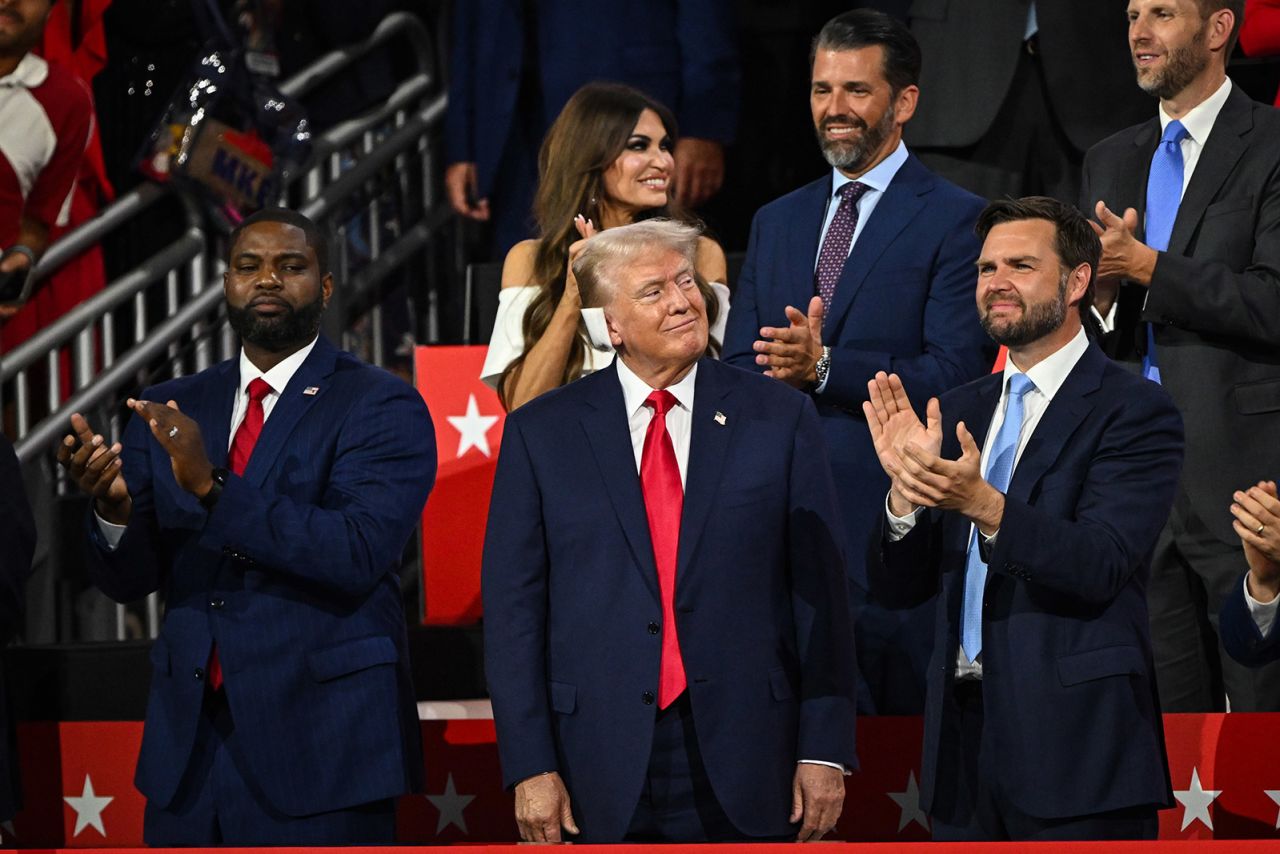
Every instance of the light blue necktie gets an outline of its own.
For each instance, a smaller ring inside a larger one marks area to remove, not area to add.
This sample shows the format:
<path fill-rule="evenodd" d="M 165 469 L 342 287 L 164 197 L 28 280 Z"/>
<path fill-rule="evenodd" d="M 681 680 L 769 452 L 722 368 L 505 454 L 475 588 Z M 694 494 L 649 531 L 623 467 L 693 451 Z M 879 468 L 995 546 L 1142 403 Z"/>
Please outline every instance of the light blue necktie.
<path fill-rule="evenodd" d="M 1152 159 L 1148 180 L 1146 202 L 1146 244 L 1157 251 L 1167 251 L 1181 199 L 1184 174 L 1184 164 L 1180 143 L 1189 135 L 1182 123 L 1174 119 L 1166 127 Z M 1147 350 L 1143 360 L 1143 375 L 1154 382 L 1160 383 L 1160 373 L 1157 361 L 1153 328 L 1151 324 L 1146 324 Z"/>
<path fill-rule="evenodd" d="M 1007 492 L 1013 469 L 1024 416 L 1024 395 L 1035 386 L 1025 374 L 1015 373 L 1010 376 L 1006 413 L 989 455 L 985 478 L 991 486 L 1002 493 Z M 978 538 L 981 534 L 974 525 L 967 554 L 964 595 L 962 610 L 961 644 L 969 661 L 976 661 L 982 649 L 982 612 L 987 566 L 981 555 Z"/>

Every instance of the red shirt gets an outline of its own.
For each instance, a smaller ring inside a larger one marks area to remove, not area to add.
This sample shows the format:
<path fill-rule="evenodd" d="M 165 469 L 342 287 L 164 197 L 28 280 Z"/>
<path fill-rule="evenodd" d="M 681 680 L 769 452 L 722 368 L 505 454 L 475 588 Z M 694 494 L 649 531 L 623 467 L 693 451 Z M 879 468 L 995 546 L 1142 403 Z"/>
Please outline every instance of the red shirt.
<path fill-rule="evenodd" d="M 1245 54 L 1251 57 L 1268 56 L 1280 54 L 1280 0 L 1246 0 L 1244 18 L 1239 34 L 1240 43 Z M 1275 100 L 1276 105 L 1280 107 L 1280 91 Z"/>

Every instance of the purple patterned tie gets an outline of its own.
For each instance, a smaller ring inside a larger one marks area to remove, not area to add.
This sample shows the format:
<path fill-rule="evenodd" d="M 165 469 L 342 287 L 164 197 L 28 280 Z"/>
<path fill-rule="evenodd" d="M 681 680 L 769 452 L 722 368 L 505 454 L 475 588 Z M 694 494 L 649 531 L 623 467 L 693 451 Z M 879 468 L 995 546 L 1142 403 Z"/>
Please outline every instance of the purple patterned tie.
<path fill-rule="evenodd" d="M 823 240 L 815 273 L 818 294 L 823 301 L 824 318 L 829 311 L 835 288 L 849 254 L 853 237 L 858 221 L 857 202 L 871 187 L 859 182 L 848 182 L 837 191 L 841 198 L 839 205 Z"/>

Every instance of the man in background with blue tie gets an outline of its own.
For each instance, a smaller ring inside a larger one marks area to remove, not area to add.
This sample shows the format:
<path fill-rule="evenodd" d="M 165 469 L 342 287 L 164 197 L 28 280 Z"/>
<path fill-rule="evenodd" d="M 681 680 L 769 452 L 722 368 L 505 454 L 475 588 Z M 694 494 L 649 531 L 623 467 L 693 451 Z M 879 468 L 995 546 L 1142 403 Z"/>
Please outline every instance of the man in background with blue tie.
<path fill-rule="evenodd" d="M 817 35 L 811 53 L 811 109 L 818 140 L 832 173 L 763 207 L 754 218 L 746 260 L 734 296 L 724 343 L 724 361 L 760 371 L 810 394 L 818 409 L 831 457 L 850 552 L 847 566 L 860 672 L 860 714 L 918 714 L 923 706 L 924 669 L 931 645 L 928 609 L 904 609 L 868 596 L 864 558 L 875 542 L 878 514 L 886 486 L 861 414 L 866 378 L 881 370 L 898 373 L 921 401 L 988 372 L 995 350 L 980 328 L 972 301 L 972 264 L 979 248 L 971 228 L 984 202 L 931 173 L 902 144 L 902 128 L 913 116 L 919 93 L 920 51 L 907 27 L 883 13 L 864 9 L 835 16 Z"/>
<path fill-rule="evenodd" d="M 1218 630 L 1220 607 L 1247 567 L 1229 510 L 1235 490 L 1280 471 L 1280 277 L 1280 111 L 1251 101 L 1224 72 L 1242 17 L 1243 0 L 1131 0 L 1129 41 L 1140 87 L 1160 99 L 1158 116 L 1099 143 L 1087 156 L 1081 207 L 1096 213 L 1103 247 L 1097 308 L 1110 330 L 1107 351 L 1166 388 L 1186 419 L 1188 442 L 1185 475 L 1154 559 L 1150 601 L 1160 694 L 1165 712 L 1189 712 L 1232 711 L 1280 711 L 1280 664 L 1252 670 L 1237 664 L 1223 653 Z"/>
<path fill-rule="evenodd" d="M 932 816 L 935 841 L 1154 839 L 1158 809 L 1172 802 L 1148 628 L 1146 594 L 1150 557 L 1174 496 L 1183 453 L 1182 422 L 1167 393 L 1110 362 L 1083 331 L 1101 246 L 1086 220 L 1076 209 L 1047 197 L 992 202 L 976 226 L 984 244 L 978 261 L 977 304 L 985 331 L 1010 350 L 1005 370 L 929 400 L 922 424 L 898 376 L 879 373 L 870 381 L 864 409 L 877 454 L 892 483 L 882 513 L 882 561 L 871 565 L 873 590 L 889 589 L 923 602 L 937 594 L 935 647 L 929 669 L 921 775 L 921 806 Z"/>

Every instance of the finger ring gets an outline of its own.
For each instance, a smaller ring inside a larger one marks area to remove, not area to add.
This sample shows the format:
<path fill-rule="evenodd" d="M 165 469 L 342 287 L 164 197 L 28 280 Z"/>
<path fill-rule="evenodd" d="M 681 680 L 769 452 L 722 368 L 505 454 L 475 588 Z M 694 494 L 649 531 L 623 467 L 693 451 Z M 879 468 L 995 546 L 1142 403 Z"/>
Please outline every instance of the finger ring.
<path fill-rule="evenodd" d="M 179 432 L 179 428 L 175 425 L 169 430 L 167 435 L 171 439 L 175 438 Z"/>
<path fill-rule="evenodd" d="M 1265 524 L 1260 523 L 1256 531 L 1256 535 L 1261 536 L 1265 530 Z"/>

